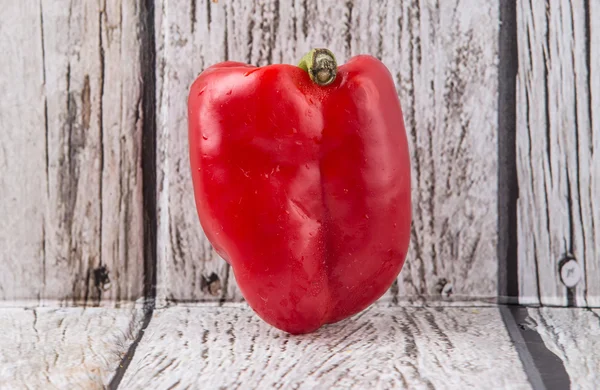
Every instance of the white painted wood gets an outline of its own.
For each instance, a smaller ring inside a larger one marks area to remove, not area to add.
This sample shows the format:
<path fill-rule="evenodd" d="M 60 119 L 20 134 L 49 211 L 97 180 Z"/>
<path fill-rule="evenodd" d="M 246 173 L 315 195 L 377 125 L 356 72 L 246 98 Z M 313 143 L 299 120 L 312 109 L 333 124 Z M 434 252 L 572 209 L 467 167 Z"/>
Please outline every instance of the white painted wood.
<path fill-rule="evenodd" d="M 392 71 L 402 102 L 413 155 L 414 221 L 411 250 L 398 282 L 383 299 L 388 301 L 438 299 L 452 300 L 491 299 L 496 295 L 496 160 L 498 6 L 485 0 L 454 1 L 349 1 L 321 0 L 308 2 L 300 0 L 230 1 L 213 2 L 208 0 L 185 2 L 168 0 L 159 3 L 156 11 L 158 158 L 158 294 L 160 299 L 172 301 L 211 300 L 239 301 L 241 297 L 229 268 L 214 252 L 203 234 L 195 210 L 188 160 L 186 99 L 189 85 L 205 67 L 227 59 L 262 65 L 270 63 L 294 63 L 313 46 L 328 46 L 342 63 L 354 54 L 369 53 L 380 57 Z"/>
<path fill-rule="evenodd" d="M 42 95 L 43 79 L 43 66 L 40 19 L 39 10 L 21 2 L 6 2 L 0 9 L 0 88 L 3 92 L 3 97 L 0 101 L 0 166 L 2 170 L 0 177 L 0 214 L 3 218 L 0 227 L 0 298 L 32 298 L 41 295 L 45 278 L 43 262 L 44 246 L 47 177 L 45 173 L 44 111 Z M 20 53 L 23 47 L 30 47 L 31 53 L 26 58 Z M 26 33 L 20 33 L 24 26 L 28 26 Z M 38 129 L 37 134 L 31 130 Z"/>
<path fill-rule="evenodd" d="M 199 300 L 223 297 L 227 284 L 228 266 L 216 254 L 202 233 L 195 208 L 189 163 L 187 136 L 187 98 L 189 86 L 201 69 L 209 65 L 202 53 L 211 53 L 214 58 L 223 58 L 226 48 L 224 44 L 225 28 L 225 9 L 223 4 L 214 4 L 210 1 L 164 1 L 156 4 L 155 17 L 157 53 L 157 198 L 158 208 L 157 259 L 158 263 L 157 274 L 158 279 L 157 294 L 160 300 Z M 212 274 L 219 277 L 210 284 Z"/>
<path fill-rule="evenodd" d="M 598 110 L 595 110 L 595 116 L 591 124 L 592 139 L 588 139 L 588 144 L 595 151 L 591 161 L 591 166 L 595 167 L 594 172 L 590 177 L 590 192 L 587 210 L 591 214 L 585 217 L 585 222 L 593 222 L 594 229 L 590 232 L 588 228 L 585 240 L 587 248 L 591 248 L 592 243 L 596 245 L 595 250 L 587 249 L 586 261 L 587 293 L 587 302 L 589 306 L 600 307 L 600 209 L 597 198 L 600 193 L 600 121 L 598 117 Z M 590 97 L 589 108 L 600 107 L 600 26 L 600 4 L 596 1 L 589 2 L 588 18 L 590 22 L 589 37 L 589 57 Z M 593 201 L 595 207 L 590 207 Z"/>
<path fill-rule="evenodd" d="M 96 304 L 101 300 L 136 299 L 142 295 L 143 263 L 142 189 L 141 170 L 141 117 L 140 9 L 136 1 L 122 0 L 73 2 L 65 1 L 5 2 L 0 9 L 0 87 L 3 93 L 0 103 L 0 210 L 0 300 L 58 300 L 64 302 Z"/>
<path fill-rule="evenodd" d="M 444 297 L 465 300 L 496 297 L 497 265 L 496 254 L 497 232 L 496 178 L 497 174 L 497 75 L 498 7 L 495 3 L 481 0 L 463 1 L 405 1 L 374 2 L 365 0 L 357 3 L 353 14 L 356 21 L 355 30 L 363 33 L 351 35 L 351 53 L 369 52 L 381 56 L 395 77 L 403 106 L 413 157 L 413 232 L 408 260 L 399 278 L 399 296 L 417 296 L 426 299 Z"/>
<path fill-rule="evenodd" d="M 596 1 L 566 1 L 554 0 L 547 2 L 518 1 L 519 71 L 517 85 L 517 163 L 519 186 L 518 227 L 519 290 L 521 303 L 541 303 L 547 305 L 600 305 L 600 209 L 597 204 L 600 194 L 600 119 L 596 108 L 600 100 L 600 4 Z M 582 276 L 571 292 L 573 299 L 569 303 L 567 288 L 560 279 L 561 261 L 571 255 L 578 261 Z"/>
<path fill-rule="evenodd" d="M 384 308 L 376 305 L 362 314 L 309 335 L 292 336 L 268 326 L 244 306 L 231 304 L 225 307 L 176 307 L 157 310 L 121 383 L 122 388 L 133 389 L 153 388 L 158 389 L 280 388 L 287 389 L 455 389 L 459 388 L 530 389 L 520 361 L 505 329 L 497 308 L 452 308 L 434 309 L 412 308 Z"/>
<path fill-rule="evenodd" d="M 527 308 L 529 316 L 528 324 L 539 333 L 547 348 L 561 359 L 570 379 L 572 390 L 596 390 L 600 381 L 600 356 L 598 352 L 600 348 L 600 309 L 573 309 L 541 308 L 537 309 Z"/>
<path fill-rule="evenodd" d="M 140 329 L 143 315 L 141 309 L 106 309 L 96 308 L 28 309 L 0 309 L 0 389 L 105 389 L 128 349 Z"/>

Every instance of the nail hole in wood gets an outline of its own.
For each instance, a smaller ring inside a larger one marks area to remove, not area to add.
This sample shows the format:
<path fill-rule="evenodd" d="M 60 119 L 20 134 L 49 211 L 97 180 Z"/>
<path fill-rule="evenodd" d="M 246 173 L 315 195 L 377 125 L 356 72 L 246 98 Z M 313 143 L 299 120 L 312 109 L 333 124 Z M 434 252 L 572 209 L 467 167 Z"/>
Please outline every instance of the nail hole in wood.
<path fill-rule="evenodd" d="M 221 282 L 219 276 L 213 272 L 207 277 L 203 275 L 201 282 L 201 290 L 204 292 L 209 294 L 213 296 L 219 296 L 221 293 Z"/>
<path fill-rule="evenodd" d="M 452 295 L 453 291 L 453 285 L 446 278 L 443 278 L 439 279 L 435 286 L 435 289 L 438 294 L 444 296 L 442 297 L 448 298 Z"/>
<path fill-rule="evenodd" d="M 568 288 L 573 288 L 578 284 L 581 279 L 582 274 L 580 265 L 572 254 L 567 254 L 559 263 L 559 271 L 561 282 Z"/>
<path fill-rule="evenodd" d="M 109 275 L 109 270 L 103 265 L 98 267 L 93 270 L 94 280 L 94 284 L 97 289 L 105 291 L 111 287 L 111 283 Z"/>

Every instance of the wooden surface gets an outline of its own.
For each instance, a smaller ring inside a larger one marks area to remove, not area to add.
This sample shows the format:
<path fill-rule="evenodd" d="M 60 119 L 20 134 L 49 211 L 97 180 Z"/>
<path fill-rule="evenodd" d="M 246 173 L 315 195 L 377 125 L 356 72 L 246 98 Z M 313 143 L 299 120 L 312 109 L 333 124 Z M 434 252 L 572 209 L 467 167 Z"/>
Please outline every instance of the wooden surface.
<path fill-rule="evenodd" d="M 0 309 L 0 389 L 104 389 L 108 385 L 123 357 L 139 330 L 142 322 L 142 310 L 138 309 L 71 308 L 57 309 L 17 309 Z"/>
<path fill-rule="evenodd" d="M 497 56 L 498 6 L 485 0 L 405 2 L 360 0 L 345 2 L 326 0 L 309 2 L 297 0 L 244 1 L 236 0 L 216 2 L 206 0 L 193 2 L 166 1 L 157 3 L 156 16 L 157 70 L 158 298 L 170 301 L 220 300 L 236 301 L 241 299 L 231 271 L 212 249 L 203 234 L 195 210 L 188 162 L 186 101 L 189 85 L 205 67 L 227 59 L 262 65 L 270 63 L 294 63 L 313 46 L 325 45 L 335 53 L 341 63 L 357 53 L 369 53 L 381 58 L 393 74 L 403 106 L 413 156 L 414 224 L 410 253 L 400 278 L 383 299 L 388 300 L 459 299 L 490 298 L 496 296 L 496 184 Z"/>
<path fill-rule="evenodd" d="M 577 309 L 543 308 L 536 309 L 528 308 L 529 318 L 528 325 L 540 335 L 547 348 L 561 359 L 570 379 L 572 390 L 596 390 L 600 381 L 600 356 L 598 352 L 600 348 L 600 309 Z"/>
<path fill-rule="evenodd" d="M 340 323 L 327 326 L 310 335 L 291 336 L 264 323 L 244 304 L 173 306 L 155 310 L 148 327 L 143 332 L 144 312 L 141 308 L 126 309 L 80 308 L 0 309 L 0 388 L 74 388 L 99 389 L 118 384 L 119 388 L 194 389 L 247 388 L 342 389 L 387 388 L 426 389 L 485 388 L 530 389 L 517 349 L 511 341 L 497 307 L 465 307 L 423 308 L 376 305 L 364 312 Z M 600 380 L 600 359 L 597 352 L 600 347 L 600 309 L 528 308 L 528 318 L 516 325 L 535 330 L 542 340 L 527 339 L 524 343 L 541 343 L 562 362 L 573 389 L 595 389 Z M 534 360 L 542 370 L 545 357 L 533 355 Z M 130 347 L 139 334 L 141 338 L 134 351 Z M 120 383 L 113 380 L 122 373 Z"/>
<path fill-rule="evenodd" d="M 134 389 L 152 388 L 159 389 L 280 388 L 289 389 L 383 389 L 396 388 L 419 389 L 493 388 L 530 389 L 516 351 L 510 341 L 497 308 L 393 308 L 377 306 L 349 320 L 322 328 L 318 333 L 302 336 L 291 336 L 269 326 L 260 320 L 244 305 L 230 304 L 224 307 L 176 307 L 156 310 L 151 322 L 121 383 L 121 388 Z"/>
<path fill-rule="evenodd" d="M 0 230 L 0 300 L 58 300 L 62 302 L 97 304 L 101 301 L 139 298 L 142 294 L 143 278 L 141 147 L 141 98 L 140 29 L 138 25 L 141 9 L 132 1 L 109 0 L 104 2 L 43 1 L 39 2 L 4 1 L 0 10 L 0 88 L 3 92 L 0 101 Z"/>
<path fill-rule="evenodd" d="M 522 303 L 541 303 L 547 305 L 559 305 L 600 306 L 600 206 L 600 117 L 597 108 L 600 103 L 600 3 L 596 1 L 564 1 L 552 0 L 547 3 L 520 1 L 518 8 L 519 70 L 517 85 L 517 166 L 519 179 L 518 224 L 519 288 Z M 560 275 L 561 261 L 572 256 L 577 263 L 571 263 L 571 270 L 564 270 L 572 276 L 578 272 L 580 277 L 570 281 L 576 285 L 568 290 Z"/>

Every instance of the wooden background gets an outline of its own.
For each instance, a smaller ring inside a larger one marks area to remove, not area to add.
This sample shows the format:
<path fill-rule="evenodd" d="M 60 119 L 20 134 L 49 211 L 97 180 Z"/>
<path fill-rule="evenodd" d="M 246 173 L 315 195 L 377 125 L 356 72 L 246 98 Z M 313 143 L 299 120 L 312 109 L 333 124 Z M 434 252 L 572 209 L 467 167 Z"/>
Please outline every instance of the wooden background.
<path fill-rule="evenodd" d="M 255 64 L 294 63 L 313 46 L 326 46 L 343 62 L 358 53 L 369 53 L 383 60 L 393 74 L 404 111 L 412 156 L 414 215 L 410 253 L 400 276 L 382 300 L 391 303 L 456 302 L 493 303 L 499 295 L 518 295 L 524 304 L 600 306 L 600 120 L 596 108 L 600 103 L 600 1 L 518 1 L 516 26 L 502 37 L 500 5 L 484 0 L 341 1 L 329 0 L 234 0 L 144 1 L 124 0 L 19 2 L 4 0 L 0 12 L 0 201 L 0 302 L 10 305 L 16 302 L 105 305 L 155 297 L 161 306 L 172 302 L 237 301 L 242 299 L 227 264 L 219 259 L 203 235 L 194 206 L 188 161 L 186 103 L 188 86 L 205 67 L 227 59 Z"/>
<path fill-rule="evenodd" d="M 600 306 L 600 115 L 600 4 L 598 0 L 568 2 L 552 0 L 546 5 L 542 2 L 520 3 L 517 10 L 519 41 L 519 75 L 517 81 L 517 163 L 519 178 L 518 222 L 519 258 L 519 283 L 522 302 L 549 305 Z M 580 280 L 574 288 L 566 289 L 558 271 L 565 258 L 574 258 L 577 262 L 574 272 L 581 272 Z"/>
<path fill-rule="evenodd" d="M 143 39 L 140 27 L 142 11 L 134 1 L 55 1 L 25 2 L 7 0 L 0 6 L 0 88 L 3 92 L 0 101 L 0 249 L 0 300 L 33 300 L 96 304 L 102 301 L 135 299 L 143 295 L 144 245 L 141 148 L 143 121 L 141 105 L 143 87 L 141 53 Z"/>

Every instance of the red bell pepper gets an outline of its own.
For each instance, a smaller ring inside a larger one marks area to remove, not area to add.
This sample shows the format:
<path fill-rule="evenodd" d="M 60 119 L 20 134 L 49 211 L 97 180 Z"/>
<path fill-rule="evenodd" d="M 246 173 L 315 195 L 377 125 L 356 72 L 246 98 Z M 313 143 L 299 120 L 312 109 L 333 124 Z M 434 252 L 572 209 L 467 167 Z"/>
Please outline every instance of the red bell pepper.
<path fill-rule="evenodd" d="M 191 87 L 188 100 L 189 148 L 196 204 L 200 221 L 207 237 L 219 255 L 231 264 L 236 280 L 247 302 L 260 317 L 273 326 L 293 334 L 308 333 L 327 323 L 336 322 L 361 311 L 383 295 L 398 275 L 404 263 L 409 243 L 411 218 L 410 159 L 401 108 L 392 78 L 386 67 L 374 57 L 361 55 L 338 67 L 332 53 L 325 49 L 314 49 L 296 66 L 282 64 L 257 67 L 235 62 L 224 62 L 210 67 L 201 73 Z"/>

